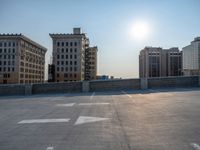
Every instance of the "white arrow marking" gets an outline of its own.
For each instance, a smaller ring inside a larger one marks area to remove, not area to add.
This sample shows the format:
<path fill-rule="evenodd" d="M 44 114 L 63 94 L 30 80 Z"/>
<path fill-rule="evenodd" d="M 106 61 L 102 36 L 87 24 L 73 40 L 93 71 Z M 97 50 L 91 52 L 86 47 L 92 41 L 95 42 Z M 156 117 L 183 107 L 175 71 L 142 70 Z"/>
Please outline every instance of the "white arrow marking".
<path fill-rule="evenodd" d="M 47 147 L 47 149 L 45 150 L 53 150 L 53 147 Z"/>
<path fill-rule="evenodd" d="M 37 119 L 23 120 L 17 123 L 19 124 L 23 124 L 38 123 L 50 123 L 65 122 L 69 122 L 70 119 L 66 118 L 67 119 Z"/>
<path fill-rule="evenodd" d="M 111 103 L 79 103 L 79 106 L 84 106 L 97 105 L 109 105 Z"/>
<path fill-rule="evenodd" d="M 75 103 L 68 103 L 66 104 L 57 104 L 56 106 L 69 107 L 71 107 L 75 105 Z"/>
<path fill-rule="evenodd" d="M 189 144 L 195 149 L 193 150 L 200 150 L 200 146 L 199 145 L 195 143 L 194 143 Z"/>
<path fill-rule="evenodd" d="M 88 123 L 96 122 L 100 121 L 104 121 L 109 119 L 111 118 L 106 118 L 94 117 L 84 116 L 80 116 L 77 120 L 74 125 L 78 125 Z"/>

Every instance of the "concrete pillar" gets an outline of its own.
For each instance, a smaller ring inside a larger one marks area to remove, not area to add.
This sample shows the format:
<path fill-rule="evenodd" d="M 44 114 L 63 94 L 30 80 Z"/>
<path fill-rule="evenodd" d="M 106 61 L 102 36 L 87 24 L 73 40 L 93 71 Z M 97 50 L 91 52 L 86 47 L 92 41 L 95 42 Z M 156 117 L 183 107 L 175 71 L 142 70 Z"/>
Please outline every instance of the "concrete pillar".
<path fill-rule="evenodd" d="M 24 94 L 27 95 L 32 95 L 32 84 L 27 84 L 26 83 L 25 88 Z"/>
<path fill-rule="evenodd" d="M 141 89 L 148 89 L 148 79 L 146 78 L 140 78 L 140 81 Z"/>
<path fill-rule="evenodd" d="M 89 90 L 89 82 L 87 81 L 83 81 L 82 84 L 82 92 L 89 92 L 90 88 Z"/>

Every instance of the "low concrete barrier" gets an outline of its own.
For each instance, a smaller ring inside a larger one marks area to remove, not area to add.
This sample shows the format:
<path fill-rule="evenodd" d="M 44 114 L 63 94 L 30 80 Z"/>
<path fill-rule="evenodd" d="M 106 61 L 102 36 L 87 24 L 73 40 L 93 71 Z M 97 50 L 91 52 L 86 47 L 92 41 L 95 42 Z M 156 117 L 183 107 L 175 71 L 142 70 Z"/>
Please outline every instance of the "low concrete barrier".
<path fill-rule="evenodd" d="M 24 95 L 25 93 L 25 85 L 15 84 L 11 84 L 9 85 L 0 85 L 0 94 L 1 96 L 8 95 Z"/>
<path fill-rule="evenodd" d="M 90 90 L 91 92 L 96 91 L 109 91 L 107 90 L 112 91 L 118 90 L 135 89 L 140 89 L 140 79 L 123 79 L 119 80 L 113 80 L 97 81 L 90 81 L 89 86 L 90 86 Z"/>
<path fill-rule="evenodd" d="M 197 76 L 181 76 L 179 77 L 166 77 L 152 78 L 148 78 L 148 88 L 153 88 L 170 87 L 198 87 L 199 85 L 199 77 Z"/>
<path fill-rule="evenodd" d="M 77 92 L 81 92 L 106 91 L 127 90 L 134 90 L 143 89 L 154 88 L 175 87 L 196 87 L 200 86 L 200 76 L 183 76 L 181 77 L 167 77 L 151 78 L 131 79 L 109 80 L 98 81 L 68 82 L 51 83 L 29 84 L 16 84 L 0 85 L 0 96 L 7 95 L 24 95 L 39 94 L 60 93 Z"/>
<path fill-rule="evenodd" d="M 62 82 L 60 83 L 49 83 L 33 84 L 32 87 L 32 94 L 38 94 L 55 93 L 60 93 L 77 92 L 82 92 L 82 82 Z"/>

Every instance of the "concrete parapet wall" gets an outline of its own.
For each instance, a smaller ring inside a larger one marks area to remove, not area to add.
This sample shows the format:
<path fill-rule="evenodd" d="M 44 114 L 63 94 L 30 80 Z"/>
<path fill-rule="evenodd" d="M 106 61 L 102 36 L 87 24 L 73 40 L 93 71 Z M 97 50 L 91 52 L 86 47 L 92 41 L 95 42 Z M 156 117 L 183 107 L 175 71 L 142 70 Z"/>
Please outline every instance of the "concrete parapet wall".
<path fill-rule="evenodd" d="M 90 81 L 89 85 L 91 93 L 93 91 L 106 91 L 110 90 L 111 91 L 118 90 L 135 89 L 140 89 L 140 79 L 122 79 L 124 80 L 120 79 L 122 80 L 113 80 L 97 81 Z"/>
<path fill-rule="evenodd" d="M 82 82 L 65 82 L 61 83 L 49 83 L 33 84 L 32 87 L 32 94 L 38 94 L 55 93 L 59 93 L 76 92 L 81 92 L 82 90 Z"/>
<path fill-rule="evenodd" d="M 152 78 L 148 78 L 148 88 L 156 88 L 173 87 L 195 87 L 199 86 L 199 77 L 197 76 L 182 76 L 180 77 L 168 77 Z"/>
<path fill-rule="evenodd" d="M 11 85 L 7 84 L 9 85 L 0 85 L 0 94 L 1 96 L 6 95 L 24 95 L 25 91 L 25 85 L 15 84 L 9 84 Z"/>
<path fill-rule="evenodd" d="M 14 84 L 0 85 L 0 96 L 7 95 L 22 95 L 41 94 L 58 93 L 79 92 L 85 92 L 102 91 L 106 91 L 127 90 L 134 90 L 151 88 L 155 88 L 176 87 L 196 87 L 200 86 L 200 76 L 185 76 L 181 77 L 170 77 L 152 78 L 130 79 L 113 80 L 93 81 L 74 82 L 52 83 L 30 84 Z"/>

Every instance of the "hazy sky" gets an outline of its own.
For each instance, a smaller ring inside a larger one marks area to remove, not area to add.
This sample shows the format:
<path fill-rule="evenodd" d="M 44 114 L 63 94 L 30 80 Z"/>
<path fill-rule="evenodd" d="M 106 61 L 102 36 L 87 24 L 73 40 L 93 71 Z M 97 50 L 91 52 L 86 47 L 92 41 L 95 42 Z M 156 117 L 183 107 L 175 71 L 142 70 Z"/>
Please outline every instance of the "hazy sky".
<path fill-rule="evenodd" d="M 129 78 L 138 77 L 138 59 L 139 51 L 146 46 L 159 46 L 164 48 L 177 47 L 181 49 L 192 41 L 195 36 L 200 36 L 200 0 L 0 0 L 0 33 L 21 33 L 49 49 L 46 55 L 46 63 L 49 63 L 49 59 L 52 52 L 52 42 L 49 33 L 71 33 L 74 26 L 75 27 L 81 27 L 90 39 L 90 45 L 93 46 L 97 45 L 99 50 L 98 53 L 98 74 L 103 74 L 112 75 L 116 77 Z M 145 22 L 149 29 L 148 35 L 144 38 L 139 40 L 130 35 L 134 23 L 141 21 Z"/>

